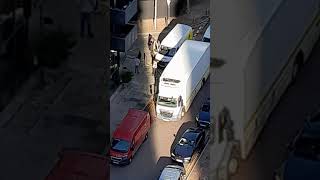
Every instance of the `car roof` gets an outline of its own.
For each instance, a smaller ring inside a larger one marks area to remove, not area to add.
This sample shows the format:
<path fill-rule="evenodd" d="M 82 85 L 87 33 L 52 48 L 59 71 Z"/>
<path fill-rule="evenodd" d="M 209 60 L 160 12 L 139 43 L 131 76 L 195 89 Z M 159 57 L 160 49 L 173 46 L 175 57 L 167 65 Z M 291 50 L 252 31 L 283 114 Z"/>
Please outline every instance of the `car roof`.
<path fill-rule="evenodd" d="M 199 120 L 204 121 L 210 121 L 210 113 L 209 112 L 201 111 L 199 114 Z"/>
<path fill-rule="evenodd" d="M 188 139 L 194 139 L 198 137 L 202 131 L 201 129 L 197 129 L 189 128 L 183 133 L 182 137 Z"/>
<path fill-rule="evenodd" d="M 159 180 L 178 180 L 180 176 L 180 175 L 182 172 L 182 170 L 177 168 L 173 168 L 173 167 L 169 165 L 170 166 L 166 166 L 163 170 L 160 176 Z"/>
<path fill-rule="evenodd" d="M 124 118 L 121 123 L 114 132 L 113 134 L 113 138 L 125 140 L 130 141 L 132 140 L 133 136 L 137 129 L 143 121 L 142 121 L 148 113 L 144 111 L 135 109 L 129 109 L 127 114 Z"/>
<path fill-rule="evenodd" d="M 314 161 L 292 156 L 290 156 L 288 160 L 287 159 L 286 164 L 284 172 L 284 180 L 299 180 L 303 179 L 310 180 L 318 180 L 320 176 L 320 161 Z"/>
<path fill-rule="evenodd" d="M 86 180 L 106 180 L 108 176 L 108 165 L 107 158 L 103 156 L 91 153 L 75 151 L 66 151 L 61 153 L 61 157 L 50 172 L 46 179 L 47 180 L 69 180 L 73 179 Z"/>

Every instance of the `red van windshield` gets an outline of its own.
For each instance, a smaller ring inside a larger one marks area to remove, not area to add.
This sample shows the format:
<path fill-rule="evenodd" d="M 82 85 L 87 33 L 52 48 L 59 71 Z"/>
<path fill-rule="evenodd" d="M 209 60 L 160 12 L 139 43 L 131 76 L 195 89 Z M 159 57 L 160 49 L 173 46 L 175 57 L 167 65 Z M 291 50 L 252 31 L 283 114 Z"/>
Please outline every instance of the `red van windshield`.
<path fill-rule="evenodd" d="M 112 140 L 111 149 L 118 152 L 124 153 L 128 152 L 130 147 L 130 143 L 127 141 L 119 139 L 114 139 Z"/>

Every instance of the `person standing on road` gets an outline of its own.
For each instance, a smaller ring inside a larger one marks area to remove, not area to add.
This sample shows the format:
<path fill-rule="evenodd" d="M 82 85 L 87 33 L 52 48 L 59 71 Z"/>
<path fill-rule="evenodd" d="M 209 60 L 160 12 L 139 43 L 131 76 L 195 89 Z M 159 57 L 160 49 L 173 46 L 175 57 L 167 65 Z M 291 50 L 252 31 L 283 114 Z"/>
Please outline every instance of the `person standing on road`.
<path fill-rule="evenodd" d="M 148 37 L 148 47 L 151 52 L 152 43 L 153 44 L 152 40 L 153 38 L 151 34 L 149 34 Z"/>
<path fill-rule="evenodd" d="M 153 68 L 152 75 L 156 75 L 155 74 L 157 67 L 157 62 L 155 60 L 153 63 Z"/>
<path fill-rule="evenodd" d="M 137 56 L 135 59 L 135 73 L 138 73 L 139 75 L 139 72 L 140 60 Z"/>
<path fill-rule="evenodd" d="M 151 51 L 152 65 L 154 63 L 155 57 L 158 51 L 159 41 L 155 41 L 155 39 L 153 38 L 151 47 Z"/>
<path fill-rule="evenodd" d="M 78 2 L 80 6 L 80 33 L 82 38 L 84 37 L 85 29 L 86 26 L 87 28 L 87 32 L 89 37 L 92 38 L 94 37 L 94 35 L 91 28 L 92 25 L 91 20 L 93 12 L 97 10 L 97 0 L 78 0 Z"/>

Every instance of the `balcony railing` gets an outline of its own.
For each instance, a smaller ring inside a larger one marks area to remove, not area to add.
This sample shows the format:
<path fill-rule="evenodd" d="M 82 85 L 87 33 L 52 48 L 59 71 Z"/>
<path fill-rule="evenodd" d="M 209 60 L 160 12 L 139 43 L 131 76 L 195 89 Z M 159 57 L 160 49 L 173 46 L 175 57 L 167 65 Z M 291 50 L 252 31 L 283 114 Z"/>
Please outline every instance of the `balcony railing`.
<path fill-rule="evenodd" d="M 138 0 L 121 0 L 123 1 L 118 1 L 116 5 L 112 4 L 110 9 L 111 9 L 110 13 L 111 19 L 111 23 L 114 24 L 119 24 L 123 25 L 126 24 L 137 14 L 138 10 Z M 112 1 L 114 0 L 110 0 Z"/>
<path fill-rule="evenodd" d="M 111 48 L 113 50 L 123 52 L 127 52 L 137 38 L 138 29 L 136 24 L 128 24 L 126 25 L 125 25 L 122 32 L 112 33 Z"/>

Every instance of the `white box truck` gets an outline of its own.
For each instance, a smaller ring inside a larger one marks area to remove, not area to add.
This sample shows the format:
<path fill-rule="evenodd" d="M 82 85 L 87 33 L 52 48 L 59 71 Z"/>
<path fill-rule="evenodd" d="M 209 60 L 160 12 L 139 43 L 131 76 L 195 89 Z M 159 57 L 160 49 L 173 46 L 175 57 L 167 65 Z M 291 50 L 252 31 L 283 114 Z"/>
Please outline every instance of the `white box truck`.
<path fill-rule="evenodd" d="M 158 118 L 169 121 L 172 120 L 179 120 L 189 108 L 194 98 L 200 89 L 204 84 L 209 75 L 210 61 L 210 43 L 203 42 L 199 41 L 190 40 L 186 40 L 167 66 L 160 77 L 159 87 L 159 91 L 157 99 L 156 110 Z"/>
<path fill-rule="evenodd" d="M 215 28 L 214 35 L 215 47 L 212 54 L 213 60 L 213 88 L 212 92 L 213 100 L 213 114 L 216 124 L 215 135 L 220 138 L 222 135 L 217 132 L 222 129 L 229 129 L 239 149 L 242 158 L 246 159 L 255 143 L 267 120 L 271 112 L 278 102 L 281 96 L 296 77 L 298 71 L 303 65 L 308 58 L 313 47 L 319 38 L 320 26 L 319 12 L 320 0 L 275 0 L 271 1 L 259 0 L 247 0 L 246 3 L 234 1 L 233 3 L 223 2 L 219 2 L 220 4 L 212 5 L 218 7 L 214 9 L 215 19 Z M 233 126 L 224 126 L 228 121 L 232 122 Z M 224 13 L 221 9 L 228 9 L 228 13 Z"/>
<path fill-rule="evenodd" d="M 190 40 L 193 38 L 193 34 L 192 27 L 184 24 L 176 24 L 175 26 L 166 36 L 161 42 L 160 44 L 160 48 L 155 58 L 158 62 L 158 66 L 162 68 L 165 68 L 172 58 L 176 53 L 185 40 Z"/>

